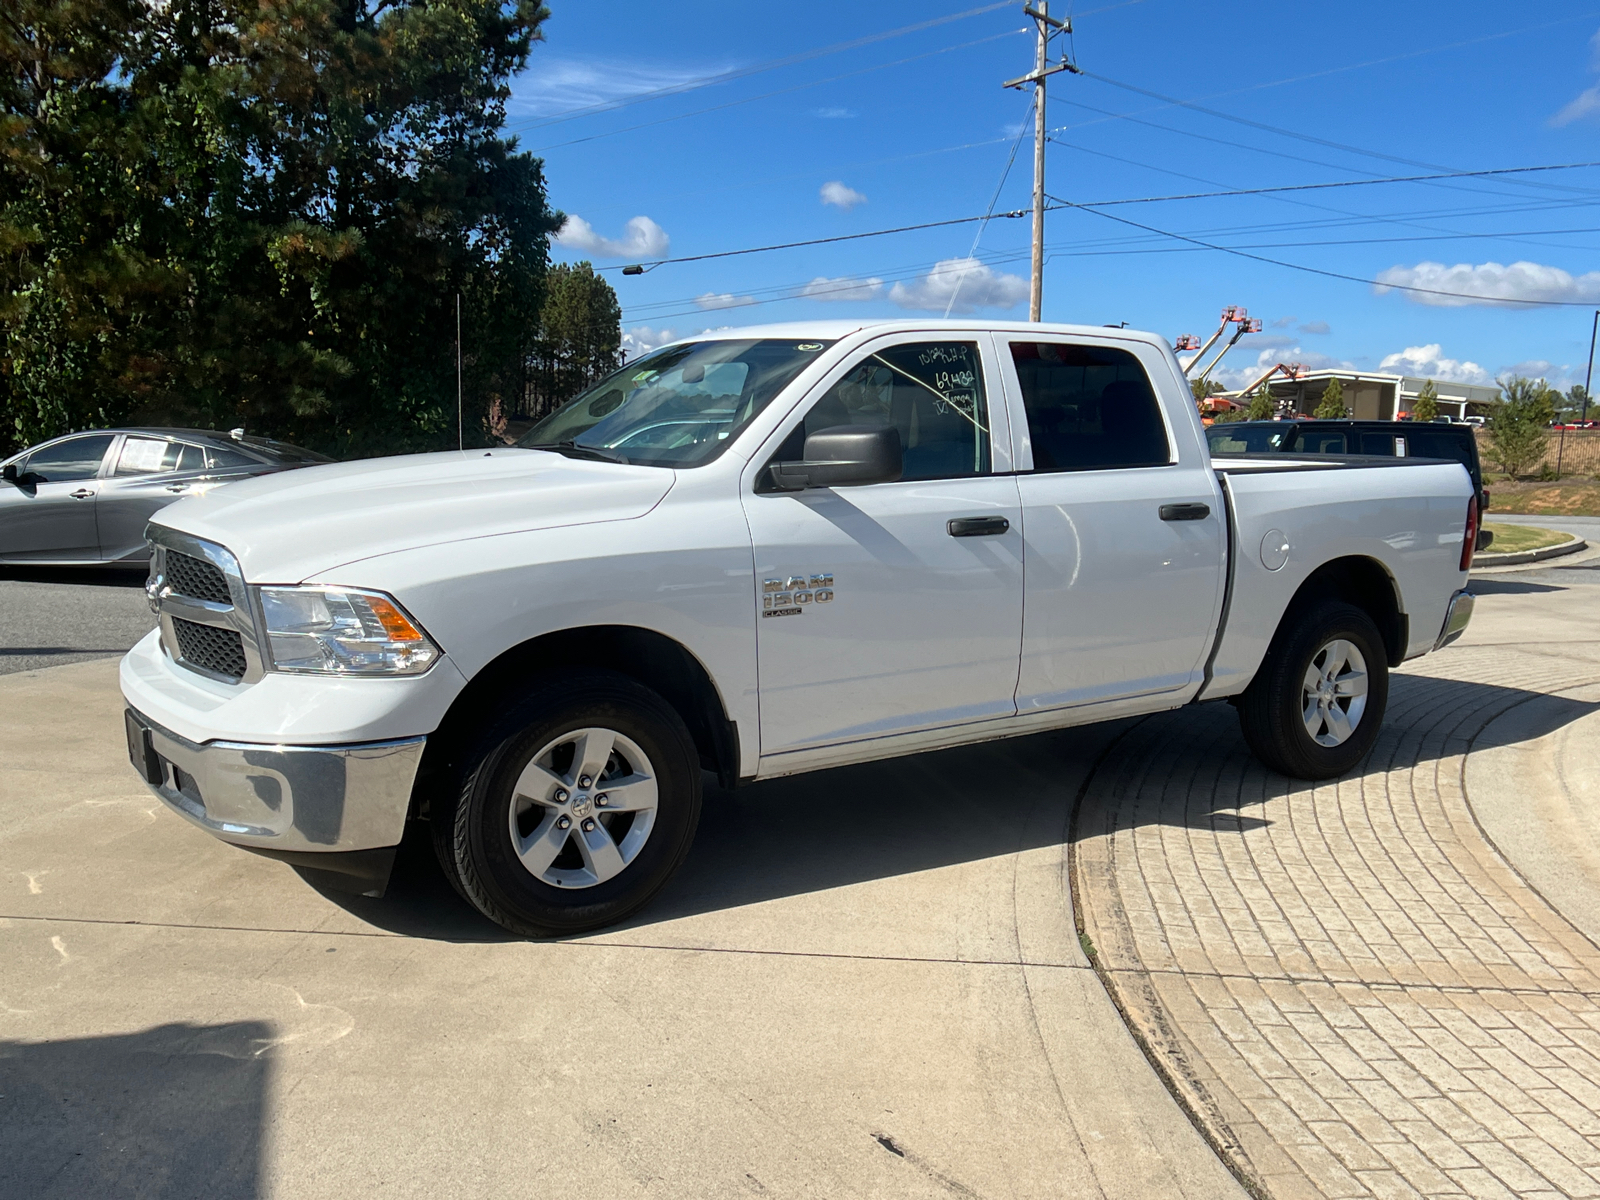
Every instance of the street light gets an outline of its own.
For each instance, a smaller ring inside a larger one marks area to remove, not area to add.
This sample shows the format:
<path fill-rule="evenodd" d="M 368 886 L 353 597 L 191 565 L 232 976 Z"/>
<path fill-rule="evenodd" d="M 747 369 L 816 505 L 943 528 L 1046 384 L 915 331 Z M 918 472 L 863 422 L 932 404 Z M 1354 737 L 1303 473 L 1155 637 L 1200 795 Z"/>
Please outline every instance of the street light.
<path fill-rule="evenodd" d="M 1590 350 L 1582 403 L 1582 415 L 1580 420 L 1587 421 L 1587 408 L 1594 361 L 1596 336 L 1600 331 L 1600 310 L 1596 310 L 1591 336 L 1591 346 Z"/>

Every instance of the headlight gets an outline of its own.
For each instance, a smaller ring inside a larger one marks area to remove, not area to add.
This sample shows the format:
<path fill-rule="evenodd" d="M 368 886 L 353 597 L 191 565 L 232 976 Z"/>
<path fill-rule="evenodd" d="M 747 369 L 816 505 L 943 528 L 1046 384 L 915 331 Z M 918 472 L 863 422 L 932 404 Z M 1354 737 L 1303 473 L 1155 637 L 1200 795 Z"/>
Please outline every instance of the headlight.
<path fill-rule="evenodd" d="M 260 587 L 258 591 L 265 620 L 272 669 L 283 672 L 347 675 L 416 675 L 427 671 L 441 652 L 393 600 L 381 593 L 334 587 Z"/>

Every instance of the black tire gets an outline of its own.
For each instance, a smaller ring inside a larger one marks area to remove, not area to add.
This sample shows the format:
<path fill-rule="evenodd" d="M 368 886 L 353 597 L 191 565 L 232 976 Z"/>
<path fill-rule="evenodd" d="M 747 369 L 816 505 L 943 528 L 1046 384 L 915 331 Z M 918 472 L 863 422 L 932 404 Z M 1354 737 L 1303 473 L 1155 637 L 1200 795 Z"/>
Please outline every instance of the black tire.
<path fill-rule="evenodd" d="M 1377 627 L 1365 611 L 1344 602 L 1326 601 L 1289 613 L 1272 642 L 1258 674 L 1239 701 L 1238 711 L 1245 740 L 1256 757 L 1269 767 L 1294 779 L 1319 780 L 1337 777 L 1351 771 L 1367 754 L 1377 738 L 1385 712 L 1388 692 L 1387 652 Z M 1347 737 L 1337 745 L 1322 745 L 1310 732 L 1304 715 L 1305 677 L 1325 646 L 1340 639 L 1353 644 L 1363 657 L 1367 684 L 1365 705 Z"/>
<path fill-rule="evenodd" d="M 489 919 L 517 934 L 536 937 L 571 935 L 613 924 L 640 909 L 663 887 L 683 861 L 693 841 L 701 809 L 701 771 L 693 740 L 680 715 L 662 697 L 622 674 L 603 670 L 556 674 L 540 681 L 487 730 L 467 759 L 459 794 L 433 815 L 435 848 L 445 873 L 462 895 Z M 658 789 L 654 823 L 635 857 L 616 876 L 586 887 L 562 888 L 531 874 L 515 853 L 510 824 L 515 784 L 535 754 L 564 733 L 588 727 L 610 728 L 634 742 L 648 757 Z"/>

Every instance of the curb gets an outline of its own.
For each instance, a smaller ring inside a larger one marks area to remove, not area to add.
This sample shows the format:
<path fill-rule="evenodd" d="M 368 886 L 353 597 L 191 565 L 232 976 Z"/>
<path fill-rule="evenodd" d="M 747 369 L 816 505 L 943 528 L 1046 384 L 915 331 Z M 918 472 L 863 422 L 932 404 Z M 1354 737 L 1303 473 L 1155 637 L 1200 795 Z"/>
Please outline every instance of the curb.
<path fill-rule="evenodd" d="M 1588 547 L 1586 540 L 1574 535 L 1571 540 L 1556 545 L 1528 551 L 1499 554 L 1490 552 L 1478 555 L 1473 559 L 1473 570 L 1542 561 L 1578 552 Z"/>

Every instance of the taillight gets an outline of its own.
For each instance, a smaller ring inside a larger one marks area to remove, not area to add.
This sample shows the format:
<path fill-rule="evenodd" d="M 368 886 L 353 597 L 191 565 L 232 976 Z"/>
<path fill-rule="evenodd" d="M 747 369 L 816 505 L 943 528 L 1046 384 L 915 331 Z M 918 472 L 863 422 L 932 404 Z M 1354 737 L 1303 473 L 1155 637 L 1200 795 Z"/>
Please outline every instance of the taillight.
<path fill-rule="evenodd" d="M 1479 513 L 1477 497 L 1472 497 L 1469 504 L 1459 569 L 1464 572 L 1470 570 L 1476 546 L 1479 524 Z"/>

